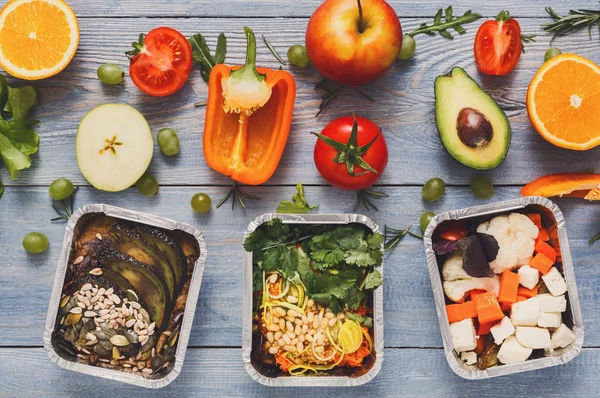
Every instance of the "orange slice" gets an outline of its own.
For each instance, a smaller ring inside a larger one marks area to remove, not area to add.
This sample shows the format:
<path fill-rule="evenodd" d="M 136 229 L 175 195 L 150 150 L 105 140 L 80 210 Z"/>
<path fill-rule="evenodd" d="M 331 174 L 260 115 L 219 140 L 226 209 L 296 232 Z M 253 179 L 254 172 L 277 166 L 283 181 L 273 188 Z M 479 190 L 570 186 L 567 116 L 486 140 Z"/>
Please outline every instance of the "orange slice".
<path fill-rule="evenodd" d="M 563 54 L 552 58 L 543 65 L 535 75 L 529 86 L 527 97 L 527 109 L 531 122 L 540 135 L 554 145 L 574 150 L 588 150 L 600 144 L 600 67 L 588 59 L 572 54 Z"/>
<path fill-rule="evenodd" d="M 584 198 L 590 200 L 600 200 L 600 174 L 580 173 L 562 173 L 558 174 L 554 174 L 541 177 L 527 184 L 521 191 L 522 196 L 534 196 L 551 197 L 555 196 Z"/>
<path fill-rule="evenodd" d="M 79 43 L 79 29 L 76 17 L 71 8 L 62 0 L 11 0 L 0 10 L 0 67 L 13 76 L 28 80 L 42 79 L 57 74 L 67 66 L 75 54 Z"/>

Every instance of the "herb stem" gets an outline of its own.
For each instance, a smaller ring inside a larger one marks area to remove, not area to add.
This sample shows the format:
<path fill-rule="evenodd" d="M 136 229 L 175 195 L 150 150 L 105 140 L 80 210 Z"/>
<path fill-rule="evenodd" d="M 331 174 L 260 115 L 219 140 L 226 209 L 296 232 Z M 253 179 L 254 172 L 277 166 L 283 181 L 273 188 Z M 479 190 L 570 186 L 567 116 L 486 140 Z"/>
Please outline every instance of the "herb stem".
<path fill-rule="evenodd" d="M 600 240 L 600 233 L 598 234 L 591 239 L 589 241 L 590 245 L 591 244 L 595 242 Z"/>

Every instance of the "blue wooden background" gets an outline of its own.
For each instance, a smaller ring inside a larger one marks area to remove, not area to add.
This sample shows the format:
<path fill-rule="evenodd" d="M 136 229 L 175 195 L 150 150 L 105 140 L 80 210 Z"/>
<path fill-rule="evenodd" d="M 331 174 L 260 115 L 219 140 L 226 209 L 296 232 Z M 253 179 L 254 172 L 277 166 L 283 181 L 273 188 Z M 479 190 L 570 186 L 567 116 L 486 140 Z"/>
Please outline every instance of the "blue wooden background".
<path fill-rule="evenodd" d="M 376 100 L 373 104 L 349 88 L 317 119 L 313 118 L 321 99 L 313 85 L 321 79 L 313 68 L 291 69 L 299 86 L 291 134 L 279 169 L 265 186 L 247 189 L 262 197 L 262 201 L 248 203 L 248 210 L 213 209 L 208 215 L 195 215 L 188 204 L 192 194 L 203 191 L 216 200 L 226 193 L 230 181 L 206 167 L 202 152 L 203 108 L 194 108 L 192 103 L 206 99 L 208 89 L 195 68 L 185 88 L 168 98 L 151 98 L 138 91 L 127 76 L 125 84 L 112 88 L 101 84 L 96 77 L 97 66 L 108 61 L 127 66 L 124 52 L 139 33 L 163 25 L 174 27 L 186 35 L 202 32 L 213 47 L 219 32 L 228 35 L 228 63 L 242 63 L 245 46 L 242 27 L 247 24 L 259 35 L 263 33 L 283 55 L 291 44 L 302 42 L 308 18 L 321 1 L 267 0 L 192 1 L 74 0 L 69 2 L 79 17 L 81 40 L 77 54 L 68 68 L 56 77 L 34 83 L 42 102 L 32 115 L 39 120 L 40 150 L 33 158 L 34 165 L 17 180 L 10 181 L 4 167 L 0 167 L 0 177 L 8 187 L 0 203 L 0 396 L 222 396 L 226 397 L 265 396 L 415 396 L 430 397 L 473 396 L 581 396 L 600 391 L 600 277 L 598 269 L 599 243 L 591 247 L 586 241 L 600 231 L 600 207 L 577 200 L 556 200 L 566 217 L 586 329 L 583 353 L 568 365 L 484 381 L 468 382 L 454 375 L 445 362 L 421 241 L 409 237 L 385 258 L 385 359 L 381 373 L 373 382 L 355 389 L 271 389 L 258 385 L 246 374 L 241 361 L 242 240 L 244 228 L 255 216 L 275 210 L 280 200 L 292 196 L 296 182 L 304 182 L 309 203 L 320 203 L 319 213 L 352 212 L 354 194 L 328 187 L 313 166 L 312 153 L 315 138 L 308 132 L 320 130 L 330 120 L 353 112 L 370 118 L 382 127 L 390 150 L 390 163 L 379 185 L 391 198 L 377 202 L 381 211 L 366 213 L 377 222 L 399 228 L 416 222 L 423 209 L 437 212 L 486 203 L 473 197 L 467 184 L 474 172 L 458 164 L 442 150 L 434 123 L 433 79 L 456 65 L 464 67 L 497 101 L 508 114 L 513 130 L 512 145 L 505 164 L 489 174 L 496 186 L 494 201 L 518 197 L 521 185 L 545 173 L 600 168 L 600 148 L 582 153 L 563 150 L 546 143 L 530 126 L 525 108 L 525 93 L 551 39 L 539 27 L 549 21 L 543 7 L 551 5 L 562 15 L 570 8 L 600 8 L 594 1 L 506 0 L 502 2 L 454 1 L 455 15 L 470 9 L 492 18 L 504 7 L 517 17 L 525 34 L 537 34 L 536 43 L 529 43 L 515 71 L 506 77 L 482 76 L 473 63 L 472 42 L 479 22 L 466 26 L 468 32 L 452 41 L 437 37 L 417 36 L 417 53 L 410 62 L 397 62 L 384 78 L 362 89 Z M 65 176 L 81 187 L 75 204 L 106 203 L 147 212 L 190 223 L 204 232 L 210 251 L 188 352 L 181 376 L 165 389 L 152 391 L 66 371 L 49 362 L 40 342 L 65 224 L 49 222 L 54 215 L 47 192 L 48 183 Z M 89 186 L 76 166 L 74 138 L 79 121 L 93 106 L 109 102 L 130 103 L 146 116 L 155 134 L 163 126 L 177 129 L 183 150 L 175 159 L 166 159 L 156 147 L 151 169 L 161 183 L 160 194 L 148 199 L 132 189 L 116 194 L 99 192 Z M 431 20 L 438 8 L 449 4 L 437 1 L 390 1 L 400 17 L 405 32 Z M 597 28 L 590 40 L 586 31 L 554 41 L 556 46 L 600 62 L 600 44 Z M 434 205 L 421 202 L 420 186 L 430 177 L 441 177 L 449 184 L 445 197 Z M 21 246 L 22 236 L 33 230 L 45 233 L 50 238 L 50 249 L 42 255 L 27 255 Z M 267 48 L 259 42 L 259 65 L 279 67 Z"/>

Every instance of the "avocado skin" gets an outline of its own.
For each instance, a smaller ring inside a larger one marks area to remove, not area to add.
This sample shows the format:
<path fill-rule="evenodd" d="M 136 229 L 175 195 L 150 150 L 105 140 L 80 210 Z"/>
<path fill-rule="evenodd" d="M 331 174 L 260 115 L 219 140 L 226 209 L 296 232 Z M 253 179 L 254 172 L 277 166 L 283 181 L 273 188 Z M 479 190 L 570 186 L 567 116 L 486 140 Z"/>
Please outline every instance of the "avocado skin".
<path fill-rule="evenodd" d="M 506 115 L 494 100 L 460 67 L 454 67 L 448 74 L 439 76 L 435 79 L 436 123 L 440 139 L 445 149 L 455 160 L 468 167 L 478 170 L 490 170 L 499 166 L 504 162 L 510 146 L 511 136 L 511 130 L 509 121 Z M 492 124 L 494 128 L 494 134 L 491 140 L 481 148 L 470 148 L 460 140 L 456 123 L 459 111 L 465 107 L 470 107 L 482 113 Z M 459 96 L 455 95 L 458 90 L 465 90 Z M 450 91 L 446 90 L 446 86 L 450 87 Z"/>

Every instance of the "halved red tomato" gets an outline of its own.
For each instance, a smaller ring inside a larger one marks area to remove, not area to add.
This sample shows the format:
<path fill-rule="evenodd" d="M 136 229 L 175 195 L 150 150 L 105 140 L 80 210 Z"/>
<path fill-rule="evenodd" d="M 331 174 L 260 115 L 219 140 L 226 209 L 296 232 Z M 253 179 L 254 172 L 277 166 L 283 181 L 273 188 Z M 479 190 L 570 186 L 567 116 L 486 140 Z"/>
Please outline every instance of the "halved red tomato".
<path fill-rule="evenodd" d="M 475 38 L 474 47 L 474 53 L 476 62 L 478 67 L 481 72 L 492 75 L 505 75 L 511 72 L 515 67 L 518 62 L 522 52 L 521 33 L 520 25 L 508 12 L 504 10 L 497 16 L 496 20 L 485 21 L 480 27 Z"/>
<path fill-rule="evenodd" d="M 127 54 L 131 56 L 129 72 L 131 79 L 140 90 L 152 96 L 167 96 L 179 90 L 185 83 L 190 73 L 192 65 L 192 48 L 185 36 L 176 30 L 168 27 L 160 27 L 150 31 L 146 36 L 141 35 L 139 43 L 134 43 L 134 50 Z"/>

